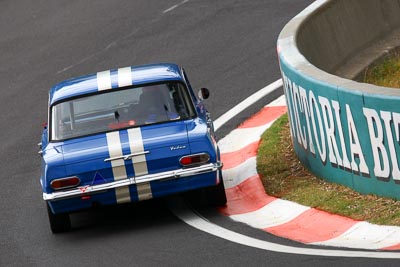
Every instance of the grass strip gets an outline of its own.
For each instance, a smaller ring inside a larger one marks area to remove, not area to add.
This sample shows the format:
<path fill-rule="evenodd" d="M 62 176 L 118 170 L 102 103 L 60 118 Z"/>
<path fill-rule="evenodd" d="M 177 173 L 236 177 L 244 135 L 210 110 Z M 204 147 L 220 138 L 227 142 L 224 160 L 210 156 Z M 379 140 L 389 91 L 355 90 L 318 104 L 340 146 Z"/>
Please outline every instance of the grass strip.
<path fill-rule="evenodd" d="M 397 53 L 392 56 L 385 59 L 382 63 L 377 65 L 372 68 L 367 70 L 364 80 L 365 83 L 375 84 L 375 85 L 394 88 L 400 88 L 400 53 Z"/>
<path fill-rule="evenodd" d="M 328 182 L 314 176 L 306 169 L 302 165 L 294 152 L 291 141 L 287 114 L 278 119 L 262 136 L 257 158 L 257 170 L 260 175 L 266 191 L 269 195 L 288 200 L 304 205 L 332 213 L 349 217 L 358 220 L 368 221 L 375 224 L 400 226 L 400 201 L 371 195 L 363 195 L 344 186 Z"/>

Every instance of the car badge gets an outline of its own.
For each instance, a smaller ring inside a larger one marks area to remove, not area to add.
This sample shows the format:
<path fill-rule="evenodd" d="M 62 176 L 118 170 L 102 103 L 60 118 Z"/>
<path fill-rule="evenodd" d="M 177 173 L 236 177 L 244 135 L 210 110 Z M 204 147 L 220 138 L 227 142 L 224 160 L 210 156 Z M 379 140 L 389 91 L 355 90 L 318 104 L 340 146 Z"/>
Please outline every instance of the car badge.
<path fill-rule="evenodd" d="M 90 185 L 85 185 L 87 186 L 78 187 L 81 192 L 84 193 L 85 193 L 89 186 Z"/>
<path fill-rule="evenodd" d="M 172 151 L 181 149 L 185 149 L 186 147 L 186 145 L 179 145 L 175 146 L 171 146 L 170 149 Z"/>

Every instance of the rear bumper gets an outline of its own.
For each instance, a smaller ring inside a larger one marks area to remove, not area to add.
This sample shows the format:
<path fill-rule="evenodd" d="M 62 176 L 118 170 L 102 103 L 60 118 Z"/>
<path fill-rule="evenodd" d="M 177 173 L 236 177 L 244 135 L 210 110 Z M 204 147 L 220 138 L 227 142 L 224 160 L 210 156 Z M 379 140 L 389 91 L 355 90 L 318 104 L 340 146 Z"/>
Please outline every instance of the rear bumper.
<path fill-rule="evenodd" d="M 103 184 L 82 186 L 77 188 L 70 189 L 62 191 L 58 191 L 50 193 L 43 193 L 43 199 L 47 201 L 54 201 L 66 199 L 84 195 L 89 195 L 106 191 L 106 190 L 138 184 L 151 182 L 154 181 L 160 181 L 173 179 L 177 179 L 183 177 L 193 176 L 216 171 L 222 169 L 222 162 L 218 162 L 214 163 L 211 163 L 196 167 L 189 168 L 185 169 L 181 169 L 154 174 L 150 174 L 137 177 L 128 178 L 126 179 Z"/>

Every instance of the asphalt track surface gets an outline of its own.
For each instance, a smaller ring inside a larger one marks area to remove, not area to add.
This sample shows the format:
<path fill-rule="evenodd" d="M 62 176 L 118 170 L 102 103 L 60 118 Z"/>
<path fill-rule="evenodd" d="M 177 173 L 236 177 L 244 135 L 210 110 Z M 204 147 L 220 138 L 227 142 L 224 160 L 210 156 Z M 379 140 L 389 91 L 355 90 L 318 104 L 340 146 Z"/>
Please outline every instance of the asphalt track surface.
<path fill-rule="evenodd" d="M 154 200 L 132 205 L 125 205 L 77 214 L 72 217 L 74 231 L 54 236 L 50 231 L 46 211 L 39 184 L 40 159 L 36 145 L 40 141 L 41 124 L 45 121 L 48 89 L 57 82 L 72 77 L 108 69 L 155 62 L 174 62 L 184 66 L 194 87 L 208 87 L 212 94 L 206 105 L 215 119 L 247 97 L 280 77 L 276 53 L 276 39 L 284 24 L 312 1 L 308 0 L 291 0 L 213 1 L 209 0 L 83 1 L 54 1 L 50 0 L 22 1 L 0 0 L 0 7 L 0 141 L 0 191 L 0 266 L 149 266 L 160 265 L 277 266 L 357 266 L 396 265 L 394 260 L 304 256 L 271 252 L 239 245 L 194 229 L 174 216 L 167 206 L 168 199 Z M 193 204 L 195 211 L 208 220 L 228 229 L 262 240 L 300 247 L 305 246 L 282 239 L 231 221 L 210 208 L 199 206 L 187 197 L 182 200 Z M 218 134 L 222 137 L 253 113 L 283 92 L 279 91 L 261 100 L 221 128 Z"/>

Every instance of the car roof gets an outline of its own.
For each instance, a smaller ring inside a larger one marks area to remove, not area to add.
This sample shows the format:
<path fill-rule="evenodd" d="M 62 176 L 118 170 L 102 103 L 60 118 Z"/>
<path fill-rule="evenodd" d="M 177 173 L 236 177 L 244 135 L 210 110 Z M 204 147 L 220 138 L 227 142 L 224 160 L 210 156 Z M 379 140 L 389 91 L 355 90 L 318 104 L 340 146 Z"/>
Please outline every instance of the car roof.
<path fill-rule="evenodd" d="M 109 70 L 67 80 L 59 83 L 52 87 L 49 94 L 49 104 L 51 105 L 59 101 L 66 99 L 97 92 L 101 90 L 119 88 L 127 86 L 163 82 L 161 81 L 183 80 L 179 66 L 175 64 L 165 63 L 160 64 L 156 64 L 136 66 Z M 105 78 L 108 81 L 109 87 L 104 88 L 104 84 L 100 80 Z M 124 73 L 124 77 L 122 80 L 122 87 L 121 84 L 121 73 Z M 125 75 L 130 71 L 131 75 L 129 76 Z M 128 81 L 126 81 L 126 77 L 128 77 Z"/>

